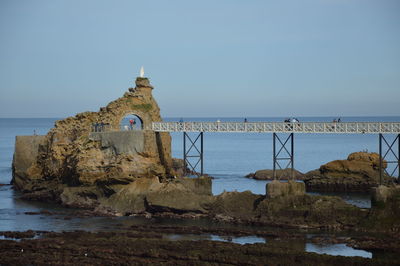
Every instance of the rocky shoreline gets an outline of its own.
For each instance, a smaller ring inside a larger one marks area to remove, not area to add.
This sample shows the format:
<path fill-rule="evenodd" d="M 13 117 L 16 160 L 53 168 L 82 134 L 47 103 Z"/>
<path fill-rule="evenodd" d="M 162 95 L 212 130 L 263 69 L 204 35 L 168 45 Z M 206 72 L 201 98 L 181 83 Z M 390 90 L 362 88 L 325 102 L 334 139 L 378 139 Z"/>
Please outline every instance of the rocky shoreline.
<path fill-rule="evenodd" d="M 226 230 L 197 227 L 157 226 L 132 226 L 124 231 L 100 232 L 93 233 L 84 231 L 66 232 L 61 233 L 40 231 L 14 232 L 0 232 L 8 240 L 0 240 L 0 264 L 5 265 L 48 265 L 53 264 L 74 265 L 81 264 L 140 265 L 158 264 L 163 265 L 206 265 L 210 264 L 227 265 L 258 265 L 267 263 L 269 265 L 291 265 L 295 264 L 318 265 L 336 265 L 343 263 L 350 265 L 393 265 L 399 262 L 397 258 L 383 257 L 368 258 L 334 256 L 305 252 L 305 234 L 271 231 L 261 231 L 256 234 L 269 240 L 265 243 L 248 244 L 242 245 L 230 242 L 230 236 L 247 236 L 255 233 L 250 231 L 230 229 Z M 399 252 L 399 238 L 386 237 L 392 245 L 385 244 L 381 239 L 374 237 L 344 237 L 328 236 L 324 237 L 314 237 L 308 240 L 314 243 L 343 243 L 354 247 L 365 248 L 374 252 Z M 211 234 L 226 235 L 227 242 L 204 240 L 193 241 L 189 240 L 181 240 L 173 241 L 166 239 L 165 235 L 194 235 Z"/>

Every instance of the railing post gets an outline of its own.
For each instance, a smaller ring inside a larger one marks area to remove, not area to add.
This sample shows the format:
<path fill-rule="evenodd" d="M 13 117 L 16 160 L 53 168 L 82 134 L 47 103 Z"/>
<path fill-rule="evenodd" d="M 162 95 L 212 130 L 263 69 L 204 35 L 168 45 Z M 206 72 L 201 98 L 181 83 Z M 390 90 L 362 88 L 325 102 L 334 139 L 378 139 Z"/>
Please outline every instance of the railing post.
<path fill-rule="evenodd" d="M 292 133 L 291 136 L 291 179 L 294 180 L 294 133 Z"/>
<path fill-rule="evenodd" d="M 273 180 L 276 180 L 276 133 L 273 133 Z"/>
<path fill-rule="evenodd" d="M 382 135 L 383 134 L 379 133 L 379 184 L 382 185 L 382 170 L 383 164 L 382 159 L 383 161 L 382 154 Z"/>
<path fill-rule="evenodd" d="M 201 137 L 201 141 L 200 139 L 201 143 L 201 151 L 200 155 L 201 165 L 201 175 L 202 177 L 204 173 L 203 169 L 204 171 L 203 166 L 203 132 L 199 133 L 202 135 L 200 135 Z"/>
<path fill-rule="evenodd" d="M 186 154 L 187 156 L 186 149 L 186 132 L 183 132 L 183 152 L 184 164 L 183 168 L 184 167 L 183 171 L 184 175 L 185 177 L 187 173 L 187 159 Z"/>

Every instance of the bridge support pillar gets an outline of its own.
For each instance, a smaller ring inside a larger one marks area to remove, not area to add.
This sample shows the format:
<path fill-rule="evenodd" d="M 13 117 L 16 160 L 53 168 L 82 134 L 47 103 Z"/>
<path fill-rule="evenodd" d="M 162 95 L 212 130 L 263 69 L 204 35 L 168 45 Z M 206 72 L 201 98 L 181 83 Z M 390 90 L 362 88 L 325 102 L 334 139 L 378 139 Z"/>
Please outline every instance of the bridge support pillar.
<path fill-rule="evenodd" d="M 392 142 L 386 138 L 383 134 L 379 134 L 379 155 L 380 159 L 379 164 L 380 180 L 380 184 L 383 185 L 383 180 L 384 174 L 394 177 L 397 169 L 397 175 L 398 179 L 397 182 L 400 182 L 400 134 L 398 134 Z M 387 168 L 384 167 L 383 163 L 386 157 L 387 159 L 387 167 L 391 164 L 396 164 L 392 172 L 388 172 Z M 397 152 L 395 151 L 397 147 Z"/>
<path fill-rule="evenodd" d="M 191 138 L 187 132 L 183 132 L 183 146 L 184 168 L 184 175 L 194 173 L 199 176 L 202 176 L 204 172 L 203 171 L 203 132 L 200 132 L 195 138 Z M 196 168 L 200 165 L 200 172 L 196 171 Z"/>
<path fill-rule="evenodd" d="M 273 133 L 273 180 L 282 178 L 280 175 L 277 179 L 277 175 L 276 170 L 278 169 L 291 168 L 291 174 L 290 179 L 294 180 L 294 133 L 289 134 L 286 139 L 284 138 L 281 139 L 276 133 Z M 284 162 L 286 166 L 282 168 L 281 161 L 285 161 Z"/>

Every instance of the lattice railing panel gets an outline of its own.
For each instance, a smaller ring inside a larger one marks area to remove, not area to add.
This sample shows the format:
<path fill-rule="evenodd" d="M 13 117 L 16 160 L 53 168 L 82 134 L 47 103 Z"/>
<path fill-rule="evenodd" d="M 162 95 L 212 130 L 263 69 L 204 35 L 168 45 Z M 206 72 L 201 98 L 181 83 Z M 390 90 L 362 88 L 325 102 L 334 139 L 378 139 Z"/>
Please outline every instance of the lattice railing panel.
<path fill-rule="evenodd" d="M 369 134 L 388 133 L 392 133 L 396 134 L 400 133 L 400 122 L 342 122 L 338 123 L 334 122 L 330 123 L 320 122 L 297 122 L 293 123 L 283 122 L 152 122 L 152 128 L 154 131 L 165 132 L 244 132 L 295 133 L 357 133 L 361 134 L 365 133 Z"/>

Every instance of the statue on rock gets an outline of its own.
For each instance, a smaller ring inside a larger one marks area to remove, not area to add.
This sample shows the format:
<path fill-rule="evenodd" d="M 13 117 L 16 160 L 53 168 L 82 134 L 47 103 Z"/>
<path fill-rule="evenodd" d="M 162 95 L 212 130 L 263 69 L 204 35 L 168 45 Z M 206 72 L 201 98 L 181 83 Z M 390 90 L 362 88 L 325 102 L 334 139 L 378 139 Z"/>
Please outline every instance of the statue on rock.
<path fill-rule="evenodd" d="M 143 78 L 144 78 L 144 67 L 142 66 L 140 70 L 140 77 Z"/>

